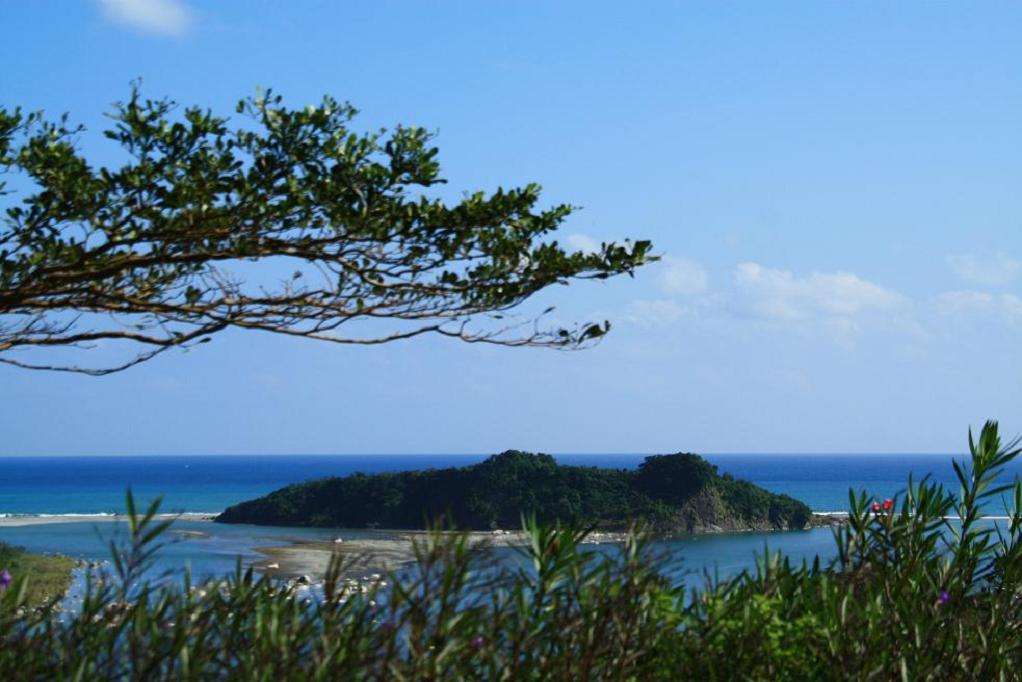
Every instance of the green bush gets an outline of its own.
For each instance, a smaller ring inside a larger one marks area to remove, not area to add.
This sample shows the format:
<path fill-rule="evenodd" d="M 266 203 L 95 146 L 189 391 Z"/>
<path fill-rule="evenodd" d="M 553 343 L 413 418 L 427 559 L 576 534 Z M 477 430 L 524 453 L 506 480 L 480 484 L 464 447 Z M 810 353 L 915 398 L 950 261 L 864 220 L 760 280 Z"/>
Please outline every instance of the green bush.
<path fill-rule="evenodd" d="M 19 576 L 0 599 L 0 679 L 81 680 L 197 680 L 202 679 L 317 680 L 814 680 L 976 680 L 1019 679 L 1022 656 L 1022 484 L 1000 485 L 998 475 L 1020 450 L 1001 446 L 995 423 L 987 423 L 976 443 L 970 438 L 971 461 L 954 465 L 962 485 L 958 495 L 929 481 L 909 481 L 905 494 L 886 503 L 851 493 L 848 523 L 834 531 L 838 557 L 831 563 L 793 563 L 775 554 L 762 557 L 754 570 L 689 591 L 667 580 L 655 550 L 640 531 L 617 549 L 580 547 L 584 531 L 526 522 L 530 540 L 515 562 L 492 563 L 473 549 L 465 535 L 435 531 L 416 547 L 417 561 L 411 569 L 363 591 L 348 588 L 343 576 L 351 567 L 336 560 L 327 575 L 322 598 L 307 600 L 298 590 L 240 570 L 217 584 L 154 587 L 139 579 L 166 528 L 155 522 L 156 506 L 131 518 L 129 543 L 115 552 L 116 580 L 90 584 L 80 612 L 68 618 L 52 610 L 21 612 L 28 576 Z M 1010 492 L 1015 510 L 1002 528 L 983 518 L 984 505 Z"/>

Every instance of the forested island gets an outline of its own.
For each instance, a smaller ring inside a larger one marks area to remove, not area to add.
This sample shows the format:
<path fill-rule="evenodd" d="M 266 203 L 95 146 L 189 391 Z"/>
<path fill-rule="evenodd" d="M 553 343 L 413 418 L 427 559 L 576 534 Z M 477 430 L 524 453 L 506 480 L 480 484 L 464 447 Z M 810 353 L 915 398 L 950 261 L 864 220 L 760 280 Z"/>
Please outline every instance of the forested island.
<path fill-rule="evenodd" d="M 573 522 L 609 530 L 626 528 L 632 520 L 641 520 L 658 533 L 785 529 L 805 528 L 813 516 L 808 505 L 718 472 L 717 467 L 696 454 L 682 453 L 647 457 L 636 470 L 559 465 L 551 455 L 510 450 L 466 467 L 333 477 L 290 485 L 260 498 L 230 507 L 217 517 L 217 522 L 291 526 L 403 529 L 417 529 L 442 516 L 462 530 L 483 530 L 519 527 L 523 515 L 535 514 L 537 520 Z"/>

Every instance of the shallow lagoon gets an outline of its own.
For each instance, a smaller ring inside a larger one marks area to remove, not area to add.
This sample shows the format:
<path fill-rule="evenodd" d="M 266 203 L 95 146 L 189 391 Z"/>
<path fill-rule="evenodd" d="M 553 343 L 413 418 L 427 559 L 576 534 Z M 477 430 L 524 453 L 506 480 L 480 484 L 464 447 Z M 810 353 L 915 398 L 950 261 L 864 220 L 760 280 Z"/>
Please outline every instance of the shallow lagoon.
<path fill-rule="evenodd" d="M 351 539 L 382 537 L 381 531 L 292 528 L 218 524 L 205 521 L 182 521 L 174 523 L 173 530 L 200 534 L 204 537 L 171 532 L 167 537 L 170 542 L 158 555 L 154 573 L 191 571 L 195 579 L 218 577 L 234 571 L 239 560 L 244 568 L 265 557 L 254 548 L 289 545 L 296 542 L 327 541 L 339 536 Z M 831 528 L 819 528 L 803 531 L 733 533 L 695 536 L 681 536 L 657 541 L 654 548 L 666 558 L 668 572 L 690 585 L 701 584 L 703 570 L 725 577 L 754 566 L 755 556 L 763 554 L 765 548 L 781 552 L 795 560 L 810 560 L 818 554 L 824 561 L 834 556 L 834 544 Z M 22 546 L 34 552 L 57 552 L 88 561 L 103 561 L 110 557 L 109 541 L 124 536 L 127 527 L 121 522 L 75 522 L 0 528 L 0 541 Z"/>

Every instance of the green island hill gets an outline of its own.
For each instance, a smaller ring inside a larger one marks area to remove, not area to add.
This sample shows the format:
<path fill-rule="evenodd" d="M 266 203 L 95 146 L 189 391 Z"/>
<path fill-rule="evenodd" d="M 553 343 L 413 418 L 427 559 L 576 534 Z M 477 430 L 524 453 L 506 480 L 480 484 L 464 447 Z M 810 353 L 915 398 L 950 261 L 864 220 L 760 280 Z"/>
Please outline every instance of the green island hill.
<path fill-rule="evenodd" d="M 433 520 L 443 516 L 461 530 L 484 530 L 519 527 L 523 515 L 534 515 L 538 521 L 574 522 L 608 530 L 623 529 L 638 519 L 658 533 L 698 533 L 755 530 L 801 529 L 812 523 L 813 515 L 807 504 L 718 472 L 715 466 L 696 454 L 682 453 L 647 457 L 636 470 L 559 465 L 551 455 L 509 450 L 471 466 L 333 477 L 290 485 L 257 499 L 234 505 L 215 518 L 217 522 L 265 525 L 397 529 L 420 529 Z"/>

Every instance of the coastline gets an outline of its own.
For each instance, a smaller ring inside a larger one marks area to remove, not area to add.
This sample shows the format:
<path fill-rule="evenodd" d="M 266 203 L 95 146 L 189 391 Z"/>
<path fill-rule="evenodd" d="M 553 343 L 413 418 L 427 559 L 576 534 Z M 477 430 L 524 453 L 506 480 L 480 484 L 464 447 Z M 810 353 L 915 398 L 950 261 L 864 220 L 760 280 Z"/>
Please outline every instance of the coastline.
<path fill-rule="evenodd" d="M 99 513 L 95 514 L 0 514 L 0 527 L 17 527 L 52 524 L 75 523 L 99 523 L 123 521 L 127 518 L 124 514 Z M 177 519 L 193 522 L 212 522 L 216 515 L 208 513 L 196 512 L 187 512 L 183 513 L 158 513 L 155 518 L 162 520 L 173 520 Z"/>
<path fill-rule="evenodd" d="M 384 574 L 410 564 L 415 560 L 414 543 L 427 537 L 428 531 L 380 530 L 389 537 L 345 539 L 342 530 L 338 530 L 339 537 L 333 541 L 303 541 L 284 546 L 254 547 L 255 551 L 265 555 L 265 559 L 255 561 L 252 565 L 255 569 L 275 578 L 289 579 L 303 577 L 312 582 L 317 582 L 322 579 L 334 555 L 339 555 L 352 563 L 344 572 L 344 577 L 365 573 Z M 521 531 L 496 530 L 492 531 L 469 531 L 467 535 L 471 549 L 478 550 L 493 547 L 520 547 L 528 544 L 530 538 Z M 839 525 L 846 522 L 848 514 L 837 512 L 814 512 L 812 521 L 802 531 Z M 628 533 L 622 532 L 594 531 L 581 543 L 593 545 L 622 543 Z M 714 535 L 741 534 L 754 529 L 703 532 L 695 535 Z M 798 532 L 780 530 L 772 532 Z"/>
<path fill-rule="evenodd" d="M 378 530 L 375 537 L 347 536 L 351 529 L 336 529 L 334 538 L 301 540 L 290 534 L 282 537 L 252 537 L 244 546 L 259 556 L 246 559 L 245 563 L 259 572 L 276 579 L 307 579 L 311 584 L 321 581 L 333 556 L 338 553 L 345 562 L 344 577 L 372 574 L 384 574 L 407 566 L 415 561 L 414 543 L 424 540 L 428 532 L 402 529 Z M 126 520 L 123 514 L 104 513 L 100 514 L 20 514 L 0 515 L 0 529 L 63 524 L 104 524 Z M 526 545 L 529 539 L 520 531 L 497 530 L 493 531 L 472 531 L 468 533 L 469 545 L 480 552 L 489 547 L 505 548 Z M 211 524 L 216 515 L 208 513 L 158 513 L 158 519 Z M 847 515 L 833 512 L 815 512 L 806 530 L 843 523 Z M 585 539 L 584 544 L 615 544 L 623 541 L 626 534 L 621 532 L 595 531 Z M 209 538 L 214 529 L 173 529 L 169 532 L 178 534 L 182 540 L 201 540 Z M 715 535 L 742 534 L 754 529 L 729 530 L 717 529 L 697 535 Z M 62 552 L 62 548 L 53 546 L 46 551 Z"/>
<path fill-rule="evenodd" d="M 286 546 L 255 547 L 256 551 L 267 557 L 253 563 L 254 568 L 273 578 L 293 578 L 303 576 L 317 583 L 325 574 L 332 558 L 337 555 L 351 564 L 343 572 L 344 577 L 365 573 L 384 574 L 410 564 L 415 561 L 415 544 L 422 541 L 430 534 L 426 531 L 393 530 L 379 531 L 388 537 L 344 539 L 342 531 L 338 531 L 339 537 L 332 541 L 295 542 Z M 519 547 L 529 544 L 529 537 L 521 531 L 496 530 L 492 531 L 471 531 L 467 533 L 470 549 L 480 551 L 494 547 Z M 627 533 L 594 531 L 581 543 L 592 545 L 622 543 Z"/>

